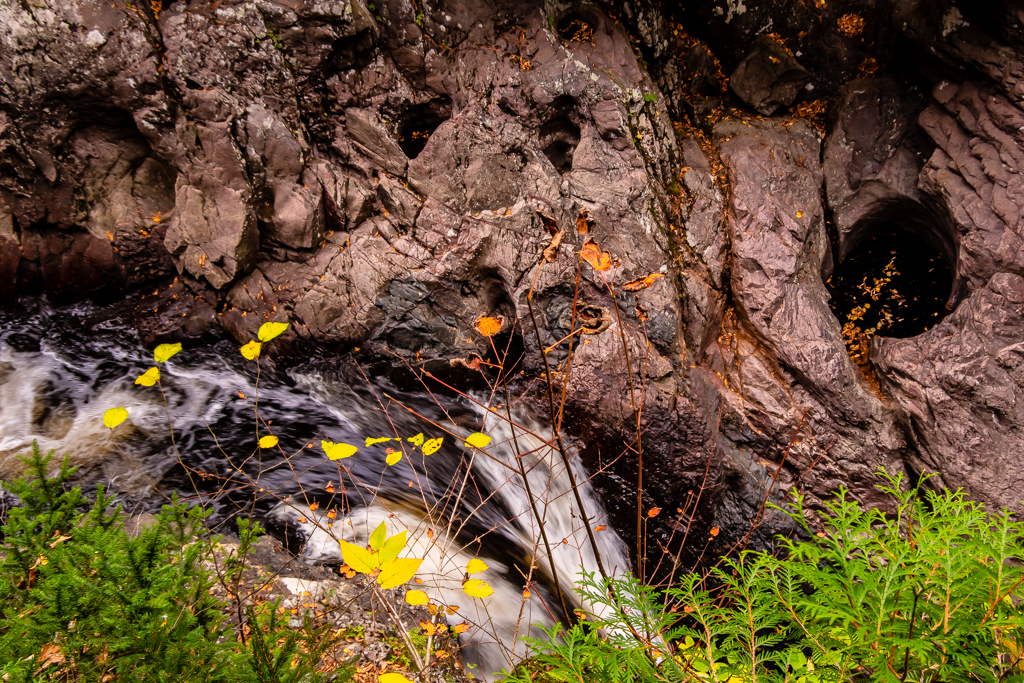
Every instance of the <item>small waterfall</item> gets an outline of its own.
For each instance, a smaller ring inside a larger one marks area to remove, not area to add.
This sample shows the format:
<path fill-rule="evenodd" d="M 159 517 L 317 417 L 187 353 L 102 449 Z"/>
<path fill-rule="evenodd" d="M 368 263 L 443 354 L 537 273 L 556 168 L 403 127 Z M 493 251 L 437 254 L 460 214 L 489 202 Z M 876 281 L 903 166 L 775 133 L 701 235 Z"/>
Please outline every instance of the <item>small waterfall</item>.
<path fill-rule="evenodd" d="M 469 398 L 400 390 L 383 378 L 366 380 L 350 360 L 313 361 L 285 371 L 264 360 L 259 367 L 243 358 L 231 342 L 187 349 L 161 366 L 161 388 L 134 386 L 134 379 L 153 364 L 151 353 L 141 348 L 127 325 L 87 305 L 20 315 L 0 314 L 0 478 L 16 476 L 22 470 L 15 456 L 28 451 L 34 438 L 43 449 L 70 454 L 85 483 L 105 482 L 132 510 L 155 510 L 172 493 L 213 508 L 212 523 L 223 526 L 239 515 L 261 518 L 272 528 L 288 528 L 303 538 L 301 556 L 308 562 L 340 558 L 338 538 L 365 545 L 370 532 L 384 521 L 391 535 L 407 529 L 410 536 L 404 556 L 425 558 L 417 578 L 433 601 L 460 609 L 446 616 L 450 625 L 465 623 L 463 657 L 476 676 L 486 679 L 526 653 L 521 639 L 555 623 L 562 613 L 551 564 L 569 609 L 584 606 L 572 587 L 583 572 L 599 571 L 561 455 L 553 446 L 551 429 L 520 409 L 507 416 L 487 407 L 486 397 Z M 387 443 L 366 447 L 366 437 L 412 437 L 420 432 L 428 438 L 444 436 L 444 445 L 429 457 L 409 447 L 398 464 L 385 464 Z M 629 570 L 624 544 L 610 528 L 595 534 L 606 571 L 617 574 Z M 568 453 L 591 526 L 607 524 L 603 508 L 577 459 Z M 489 568 L 480 575 L 495 591 L 485 599 L 472 598 L 462 590 L 466 567 L 473 557 L 484 560 Z M 338 461 L 326 460 L 319 441 L 347 442 L 361 447 L 356 456 Z M 112 432 L 101 423 L 104 410 L 120 404 L 129 410 L 129 421 Z M 465 447 L 457 437 L 475 431 L 486 433 L 493 440 L 483 451 Z M 270 430 L 280 439 L 281 450 L 256 449 L 257 438 Z M 535 515 L 519 470 L 522 465 L 535 498 Z M 550 545 L 551 557 L 540 536 L 542 522 Z"/>
<path fill-rule="evenodd" d="M 384 521 L 389 535 L 409 531 L 408 557 L 424 557 L 419 574 L 424 584 L 417 586 L 442 605 L 460 607 L 446 618 L 449 625 L 466 624 L 471 627 L 463 639 L 463 658 L 470 670 L 486 679 L 526 654 L 523 636 L 541 636 L 538 627 L 551 627 L 563 611 L 552 587 L 551 563 L 539 529 L 543 520 L 560 587 L 570 609 L 580 607 L 593 611 L 594 606 L 582 603 L 573 586 L 584 572 L 598 574 L 599 568 L 559 453 L 553 446 L 551 430 L 521 414 L 512 413 L 512 423 L 492 412 L 478 409 L 482 431 L 494 437 L 485 454 L 466 448 L 468 466 L 464 476 L 448 483 L 456 489 L 465 486 L 471 476 L 490 493 L 484 506 L 461 505 L 461 511 L 439 511 L 415 496 L 393 501 L 382 495 L 367 506 L 352 509 L 343 520 L 330 522 L 323 510 L 311 511 L 308 505 L 281 504 L 271 515 L 296 525 L 307 540 L 302 552 L 307 561 L 342 558 L 337 538 L 365 546 L 372 531 Z M 611 575 L 629 570 L 625 545 L 612 530 L 595 533 L 604 566 Z M 471 598 L 462 590 L 466 566 L 473 557 L 483 558 L 490 568 L 481 577 L 494 589 L 494 594 L 482 599 Z M 590 524 L 595 527 L 605 523 L 603 509 L 577 460 L 570 460 Z M 482 535 L 470 539 L 458 522 L 472 517 L 486 528 Z M 534 513 L 516 461 L 521 458 L 540 519 Z M 531 563 L 533 588 L 526 597 L 523 591 Z M 514 564 L 501 558 L 519 554 Z"/>

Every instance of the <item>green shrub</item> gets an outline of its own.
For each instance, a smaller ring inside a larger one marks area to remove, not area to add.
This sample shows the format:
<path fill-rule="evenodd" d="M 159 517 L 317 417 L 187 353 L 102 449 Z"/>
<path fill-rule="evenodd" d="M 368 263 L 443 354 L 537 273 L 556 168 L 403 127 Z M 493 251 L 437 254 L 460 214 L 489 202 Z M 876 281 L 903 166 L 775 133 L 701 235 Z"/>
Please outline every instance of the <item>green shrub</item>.
<path fill-rule="evenodd" d="M 1006 512 L 991 517 L 983 507 L 967 500 L 961 492 L 902 491 L 902 480 L 882 474 L 886 481 L 878 488 L 893 498 L 895 512 L 887 515 L 875 509 L 865 510 L 842 489 L 821 515 L 825 530 L 816 532 L 806 524 L 801 497 L 788 513 L 803 529 L 808 541 L 781 540 L 778 554 L 747 552 L 704 575 L 687 575 L 680 585 L 661 594 L 631 578 L 613 579 L 607 584 L 589 576 L 581 591 L 608 612 L 566 630 L 556 629 L 530 644 L 534 654 L 529 666 L 517 670 L 513 680 L 590 681 L 857 681 L 1024 681 L 1022 596 L 1024 528 Z"/>
<path fill-rule="evenodd" d="M 210 594 L 217 580 L 203 565 L 212 545 L 204 540 L 206 511 L 184 506 L 176 498 L 157 515 L 155 523 L 132 538 L 124 530 L 122 513 L 100 486 L 91 506 L 78 488 L 65 487 L 74 472 L 65 458 L 54 478 L 46 476 L 53 454 L 43 457 L 34 443 L 32 456 L 25 459 L 30 475 L 8 484 L 23 506 L 11 509 L 2 527 L 4 555 L 0 564 L 0 671 L 5 682 L 54 680 L 89 681 L 253 681 L 278 683 L 322 680 L 314 670 L 330 640 L 308 623 L 297 633 L 278 621 L 274 608 L 259 617 L 251 608 L 248 613 L 249 642 L 237 641 L 226 617 L 227 604 Z M 260 531 L 257 525 L 240 524 L 243 545 L 251 544 Z"/>

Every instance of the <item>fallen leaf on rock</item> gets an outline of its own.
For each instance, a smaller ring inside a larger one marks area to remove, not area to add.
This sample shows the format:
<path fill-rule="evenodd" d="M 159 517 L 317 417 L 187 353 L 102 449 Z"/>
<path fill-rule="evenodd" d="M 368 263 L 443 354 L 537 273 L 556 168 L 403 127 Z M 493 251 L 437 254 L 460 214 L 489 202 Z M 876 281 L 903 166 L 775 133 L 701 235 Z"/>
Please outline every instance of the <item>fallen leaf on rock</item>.
<path fill-rule="evenodd" d="M 580 210 L 580 212 L 576 220 L 576 228 L 578 234 L 586 234 L 589 232 L 590 226 L 593 222 L 590 218 L 585 208 Z"/>
<path fill-rule="evenodd" d="M 562 239 L 562 232 L 558 231 L 552 236 L 550 243 L 543 251 L 543 257 L 545 261 L 550 263 L 557 260 L 559 249 Z"/>
<path fill-rule="evenodd" d="M 632 292 L 640 291 L 649 287 L 658 279 L 665 276 L 665 274 L 659 272 L 657 273 L 652 273 L 642 278 L 639 278 L 622 285 L 623 291 Z"/>

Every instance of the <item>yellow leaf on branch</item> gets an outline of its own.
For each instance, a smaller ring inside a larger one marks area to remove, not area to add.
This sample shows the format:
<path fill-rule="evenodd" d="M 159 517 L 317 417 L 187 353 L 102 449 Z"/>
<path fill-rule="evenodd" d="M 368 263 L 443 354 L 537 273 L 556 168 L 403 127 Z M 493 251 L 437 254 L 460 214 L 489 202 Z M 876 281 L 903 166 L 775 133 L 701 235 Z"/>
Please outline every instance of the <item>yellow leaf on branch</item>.
<path fill-rule="evenodd" d="M 128 413 L 124 407 L 116 407 L 106 410 L 104 413 L 103 420 L 105 426 L 111 429 L 115 428 L 127 419 Z"/>
<path fill-rule="evenodd" d="M 377 578 L 377 583 L 384 589 L 394 588 L 404 584 L 411 580 L 423 561 L 422 559 L 408 558 L 398 558 L 382 566 L 380 574 Z"/>
<path fill-rule="evenodd" d="M 408 604 L 416 606 L 428 604 L 429 600 L 427 594 L 423 591 L 414 589 L 407 592 L 405 596 L 405 600 Z"/>
<path fill-rule="evenodd" d="M 344 443 L 334 443 L 327 441 L 321 441 L 321 445 L 328 458 L 332 460 L 337 460 L 350 457 L 359 450 L 357 447 Z"/>
<path fill-rule="evenodd" d="M 287 330 L 289 324 L 278 322 L 267 322 L 262 325 L 259 330 L 257 336 L 261 342 L 268 342 L 275 338 Z"/>
<path fill-rule="evenodd" d="M 254 360 L 259 357 L 261 349 L 261 343 L 256 341 L 251 341 L 240 348 L 241 354 L 248 360 Z"/>
<path fill-rule="evenodd" d="M 145 387 L 153 386 L 160 378 L 160 373 L 158 367 L 151 367 L 143 374 L 136 378 L 135 383 Z"/>
<path fill-rule="evenodd" d="M 484 448 L 491 443 L 492 438 L 480 432 L 475 432 L 468 436 L 465 441 L 465 445 L 468 447 Z"/>
<path fill-rule="evenodd" d="M 486 582 L 478 579 L 471 579 L 463 583 L 463 591 L 474 598 L 483 598 L 492 595 L 494 591 Z"/>
<path fill-rule="evenodd" d="M 173 344 L 159 344 L 154 350 L 154 360 L 158 363 L 163 363 L 183 349 L 181 343 L 175 343 Z"/>

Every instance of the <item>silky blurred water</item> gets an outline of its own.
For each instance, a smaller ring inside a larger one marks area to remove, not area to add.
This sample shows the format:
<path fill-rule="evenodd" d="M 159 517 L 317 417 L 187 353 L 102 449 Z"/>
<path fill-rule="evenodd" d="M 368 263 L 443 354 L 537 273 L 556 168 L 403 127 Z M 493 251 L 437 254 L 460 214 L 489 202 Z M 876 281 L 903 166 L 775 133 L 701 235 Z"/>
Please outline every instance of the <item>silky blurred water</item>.
<path fill-rule="evenodd" d="M 34 439 L 44 451 L 67 453 L 87 487 L 103 482 L 133 511 L 154 510 L 172 495 L 213 508 L 212 523 L 229 528 L 237 515 L 259 518 L 308 562 L 339 559 L 338 538 L 364 544 L 374 527 L 385 520 L 390 532 L 410 531 L 406 555 L 425 558 L 418 577 L 433 601 L 460 607 L 447 620 L 472 626 L 462 636 L 464 659 L 478 677 L 486 677 L 525 652 L 520 639 L 535 625 L 551 625 L 561 613 L 539 528 L 518 469 L 523 464 L 552 548 L 559 585 L 575 606 L 581 605 L 572 588 L 580 573 L 598 571 L 561 458 L 551 446 L 550 428 L 519 410 L 511 414 L 516 426 L 486 408 L 487 396 L 464 397 L 398 389 L 383 378 L 367 379 L 350 359 L 320 359 L 282 370 L 266 359 L 246 361 L 231 342 L 187 348 L 162 365 L 160 386 L 140 387 L 133 380 L 153 365 L 152 355 L 120 319 L 88 304 L 52 310 L 41 301 L 33 313 L 0 313 L 0 478 L 9 479 L 23 471 L 18 455 L 28 452 Z M 610 528 L 597 535 L 604 566 L 619 574 L 629 569 L 623 543 Z M 496 592 L 481 601 L 461 591 L 467 562 L 477 556 L 490 566 L 481 576 Z M 592 525 L 606 524 L 602 507 L 577 460 L 572 464 Z M 353 457 L 333 462 L 325 457 L 319 441 L 346 442 L 361 447 Z M 406 440 L 417 434 L 445 439 L 438 452 L 426 457 Z M 102 412 L 114 406 L 126 406 L 130 419 L 112 431 L 103 425 Z M 484 452 L 465 447 L 458 436 L 481 430 L 494 439 Z M 258 449 L 256 439 L 271 432 L 280 439 L 278 449 Z M 387 448 L 405 451 L 401 461 L 389 467 L 385 462 Z M 366 437 L 397 437 L 407 439 L 366 447 Z M 524 599 L 525 576 L 532 578 L 530 596 Z"/>

